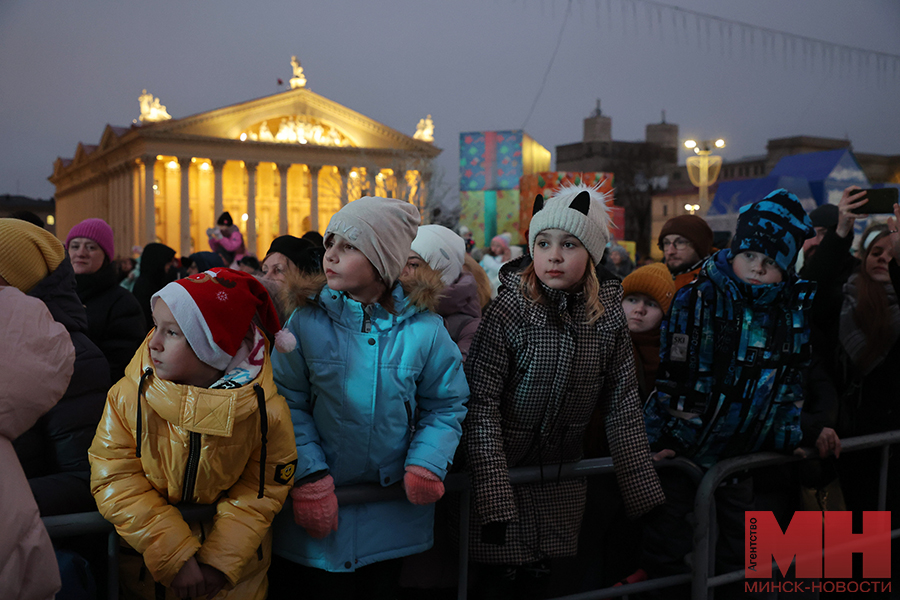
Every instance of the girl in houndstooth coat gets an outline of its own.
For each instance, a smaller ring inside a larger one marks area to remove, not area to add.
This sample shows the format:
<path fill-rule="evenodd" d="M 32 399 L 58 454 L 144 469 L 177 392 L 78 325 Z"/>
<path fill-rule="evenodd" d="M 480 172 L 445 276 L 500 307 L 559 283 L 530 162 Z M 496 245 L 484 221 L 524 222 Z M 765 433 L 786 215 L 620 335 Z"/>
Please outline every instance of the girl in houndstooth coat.
<path fill-rule="evenodd" d="M 472 480 L 474 505 L 470 543 L 471 559 L 481 564 L 482 582 L 477 588 L 489 595 L 522 597 L 540 588 L 550 558 L 574 555 L 586 497 L 586 479 L 558 479 L 560 465 L 581 459 L 584 433 L 595 407 L 606 412 L 605 423 L 620 488 L 630 517 L 641 515 L 665 500 L 652 464 L 643 422 L 629 334 L 621 304 L 623 291 L 619 280 L 601 268 L 599 280 L 596 269 L 608 240 L 608 216 L 602 195 L 585 185 L 564 188 L 545 202 L 538 195 L 530 227 L 529 245 L 534 262 L 518 259 L 504 266 L 500 275 L 502 286 L 497 299 L 487 308 L 465 366 L 471 393 L 462 442 Z M 511 486 L 508 469 L 523 466 L 541 466 L 541 482 Z"/>

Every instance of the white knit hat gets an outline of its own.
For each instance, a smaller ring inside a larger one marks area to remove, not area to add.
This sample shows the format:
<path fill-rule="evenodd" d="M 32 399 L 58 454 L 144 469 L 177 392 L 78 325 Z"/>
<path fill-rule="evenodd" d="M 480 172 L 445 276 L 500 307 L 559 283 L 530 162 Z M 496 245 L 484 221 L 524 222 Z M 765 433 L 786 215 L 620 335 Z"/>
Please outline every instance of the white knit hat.
<path fill-rule="evenodd" d="M 336 234 L 345 238 L 358 248 L 374 267 L 387 287 L 391 289 L 403 270 L 408 258 L 411 244 L 420 221 L 418 210 L 410 203 L 396 199 L 366 196 L 344 206 L 332 217 L 324 234 L 326 243 L 330 236 Z"/>
<path fill-rule="evenodd" d="M 529 248 L 533 257 L 536 236 L 542 231 L 549 229 L 560 229 L 573 235 L 586 247 L 595 265 L 599 264 L 608 241 L 610 221 L 604 194 L 600 193 L 597 188 L 580 184 L 561 188 L 555 195 L 544 201 L 542 196 L 538 195 L 534 203 L 533 214 L 529 227 Z"/>
<path fill-rule="evenodd" d="M 450 229 L 439 225 L 423 225 L 418 228 L 417 234 L 411 245 L 411 250 L 425 260 L 431 268 L 440 273 L 443 283 L 448 286 L 454 283 L 461 275 L 466 253 L 464 240 Z"/>

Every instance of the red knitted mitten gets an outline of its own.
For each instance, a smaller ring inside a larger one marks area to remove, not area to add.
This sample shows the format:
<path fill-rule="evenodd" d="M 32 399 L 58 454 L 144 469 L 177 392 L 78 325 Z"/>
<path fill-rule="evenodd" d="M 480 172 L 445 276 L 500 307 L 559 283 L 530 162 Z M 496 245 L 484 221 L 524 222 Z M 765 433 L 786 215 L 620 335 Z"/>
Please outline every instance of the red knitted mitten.
<path fill-rule="evenodd" d="M 433 503 L 440 499 L 444 493 L 444 485 L 440 478 L 429 470 L 419 466 L 413 465 L 406 466 L 406 473 L 404 477 L 404 485 L 407 497 L 412 504 L 423 505 Z"/>
<path fill-rule="evenodd" d="M 293 488 L 290 493 L 293 503 L 293 509 L 295 522 L 304 528 L 310 536 L 320 539 L 325 537 L 338 528 L 338 504 L 334 489 L 334 482 L 331 475 L 327 475 L 322 479 Z"/>

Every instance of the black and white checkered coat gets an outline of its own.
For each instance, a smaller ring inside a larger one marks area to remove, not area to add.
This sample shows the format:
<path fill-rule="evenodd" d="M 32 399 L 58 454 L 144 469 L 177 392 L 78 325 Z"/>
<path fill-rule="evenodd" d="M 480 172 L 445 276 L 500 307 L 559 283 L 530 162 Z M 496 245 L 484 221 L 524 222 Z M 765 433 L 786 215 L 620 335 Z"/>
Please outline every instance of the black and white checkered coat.
<path fill-rule="evenodd" d="M 542 288 L 550 304 L 534 304 L 524 297 L 518 289 L 522 260 L 506 264 L 500 274 L 504 289 L 488 308 L 474 340 L 465 367 L 471 391 L 462 445 L 472 478 L 474 503 L 470 548 L 473 561 L 497 564 L 523 564 L 551 557 L 574 555 L 586 497 L 586 480 L 556 480 L 559 464 L 581 459 L 584 431 L 598 402 L 607 412 L 605 424 L 618 480 L 628 513 L 636 517 L 665 500 L 651 460 L 642 417 L 631 343 L 621 303 L 623 290 L 617 278 L 601 279 L 599 296 L 606 312 L 594 325 L 587 325 L 583 296 Z M 508 468 L 543 465 L 544 482 L 511 487 Z M 482 543 L 480 537 L 482 523 L 508 522 L 505 546 Z"/>

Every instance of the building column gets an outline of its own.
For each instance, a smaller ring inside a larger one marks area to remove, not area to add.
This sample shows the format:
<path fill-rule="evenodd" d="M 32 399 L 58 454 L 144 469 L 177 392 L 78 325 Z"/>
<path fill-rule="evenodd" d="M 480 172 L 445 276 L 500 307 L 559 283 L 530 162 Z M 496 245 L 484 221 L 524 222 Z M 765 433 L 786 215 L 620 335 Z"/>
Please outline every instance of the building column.
<path fill-rule="evenodd" d="M 405 169 L 398 167 L 394 167 L 394 190 L 393 194 L 395 198 L 416 204 L 415 200 L 412 196 L 411 189 L 408 185 L 406 178 L 407 171 Z"/>
<path fill-rule="evenodd" d="M 276 164 L 279 174 L 280 179 L 279 196 L 279 235 L 288 235 L 288 219 L 287 188 L 288 182 L 287 175 L 291 164 Z"/>
<path fill-rule="evenodd" d="M 246 230 L 247 231 L 246 252 L 257 256 L 256 207 L 257 183 L 256 179 L 258 162 L 249 162 L 245 161 L 245 167 L 247 171 L 248 178 L 247 199 L 247 210 L 248 218 Z"/>
<path fill-rule="evenodd" d="M 190 231 L 189 171 L 191 163 L 191 157 L 178 157 L 177 159 L 180 169 L 180 256 L 189 256 L 192 252 L 192 243 Z"/>
<path fill-rule="evenodd" d="M 424 213 L 424 208 L 430 200 L 429 195 L 430 186 L 433 175 L 432 171 L 419 171 L 419 196 L 420 204 Z"/>
<path fill-rule="evenodd" d="M 223 197 L 223 167 L 227 161 L 223 160 L 210 160 L 214 170 L 214 220 L 217 220 L 224 210 Z"/>
<path fill-rule="evenodd" d="M 348 201 L 349 169 L 345 167 L 338 167 L 338 172 L 341 180 L 340 189 L 340 203 L 342 207 L 347 205 Z"/>
<path fill-rule="evenodd" d="M 373 167 L 366 167 L 366 178 L 368 185 L 368 189 L 367 193 L 371 196 L 375 196 L 377 192 L 377 185 L 376 176 L 380 169 Z"/>
<path fill-rule="evenodd" d="M 121 237 L 127 241 L 127 248 L 120 249 L 120 256 L 130 257 L 132 253 L 131 248 L 138 243 L 139 227 L 138 221 L 140 216 L 135 212 L 134 191 L 134 182 L 133 184 L 134 170 L 133 161 L 128 161 L 124 167 L 124 183 L 125 191 L 123 202 L 127 203 L 126 211 L 125 232 L 123 232 Z"/>
<path fill-rule="evenodd" d="M 311 179 L 310 192 L 310 226 L 312 230 L 319 231 L 318 196 L 318 177 L 321 169 L 321 165 L 316 166 L 308 165 Z"/>
<path fill-rule="evenodd" d="M 146 246 L 147 244 L 155 242 L 156 238 L 154 174 L 154 168 L 156 161 L 156 155 L 148 155 L 140 157 L 145 167 L 144 214 L 143 222 L 144 228 L 141 237 L 141 245 Z"/>

